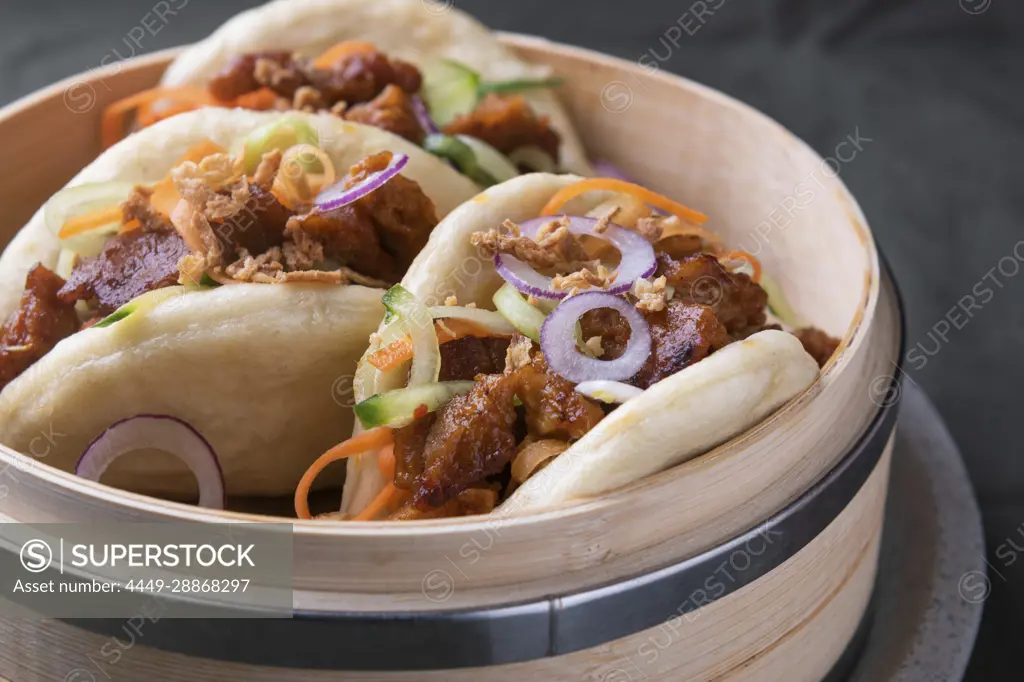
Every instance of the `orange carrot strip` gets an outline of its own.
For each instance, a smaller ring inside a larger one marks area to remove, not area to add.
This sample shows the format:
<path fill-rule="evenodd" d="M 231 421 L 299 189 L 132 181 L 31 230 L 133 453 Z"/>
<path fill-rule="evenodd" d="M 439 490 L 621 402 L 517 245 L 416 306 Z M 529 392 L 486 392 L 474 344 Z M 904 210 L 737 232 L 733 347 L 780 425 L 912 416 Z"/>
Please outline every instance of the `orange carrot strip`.
<path fill-rule="evenodd" d="M 398 493 L 389 502 L 388 508 L 389 515 L 395 512 L 399 508 L 411 500 L 413 493 L 409 490 L 398 489 Z"/>
<path fill-rule="evenodd" d="M 301 519 L 311 519 L 308 504 L 308 498 L 311 486 L 315 479 L 323 470 L 326 466 L 333 462 L 393 444 L 392 429 L 385 427 L 377 427 L 347 440 L 333 447 L 318 458 L 305 472 L 296 488 L 294 502 L 297 517 Z"/>
<path fill-rule="evenodd" d="M 393 445 L 379 449 L 378 458 L 378 467 L 381 474 L 384 479 L 389 481 L 394 479 L 396 470 L 396 459 Z"/>
<path fill-rule="evenodd" d="M 150 204 L 153 209 L 162 214 L 169 217 L 181 198 L 174 184 L 172 176 L 169 175 L 152 187 L 153 193 L 150 199 Z M 198 163 L 207 157 L 219 153 L 224 153 L 225 149 L 219 145 L 209 140 L 203 140 L 193 146 L 180 158 L 175 162 L 174 168 L 187 161 Z"/>
<path fill-rule="evenodd" d="M 380 371 L 387 371 L 411 359 L 413 355 L 412 343 L 410 338 L 406 336 L 373 353 L 367 358 L 367 362 Z M 465 320 L 446 318 L 441 325 L 435 320 L 435 330 L 440 344 L 459 339 L 468 336 L 485 337 L 494 336 L 494 333 Z"/>
<path fill-rule="evenodd" d="M 264 87 L 259 89 L 239 96 L 232 102 L 232 106 L 248 109 L 262 111 L 269 110 L 275 107 L 278 95 L 268 87 Z"/>
<path fill-rule="evenodd" d="M 313 66 L 319 69 L 326 69 L 331 67 L 346 57 L 355 54 L 365 54 L 377 51 L 376 46 L 370 42 L 354 40 L 348 40 L 336 44 L 326 50 L 313 61 Z"/>
<path fill-rule="evenodd" d="M 542 216 L 554 215 L 567 203 L 574 198 L 589 191 L 611 191 L 630 195 L 670 213 L 674 214 L 687 221 L 699 225 L 707 221 L 707 216 L 702 213 L 638 185 L 614 178 L 590 178 L 564 187 L 560 190 L 550 199 L 541 212 Z"/>
<path fill-rule="evenodd" d="M 90 231 L 107 224 L 115 222 L 121 223 L 123 216 L 120 203 L 87 212 L 69 219 L 63 224 L 57 235 L 59 239 L 63 239 Z"/>
<path fill-rule="evenodd" d="M 751 264 L 753 268 L 753 274 L 751 278 L 754 283 L 758 283 L 761 279 L 762 273 L 762 266 L 760 262 L 756 257 L 749 253 L 741 250 L 735 250 L 727 253 L 721 258 L 725 260 L 743 260 Z"/>
<path fill-rule="evenodd" d="M 166 100 L 169 106 L 178 106 L 177 114 L 183 111 L 182 106 L 190 105 L 192 109 L 219 104 L 205 89 L 193 87 L 185 87 L 165 88 L 157 87 L 126 97 L 107 106 L 101 115 L 101 140 L 104 148 L 110 147 L 125 136 L 125 120 L 128 114 L 141 108 L 146 108 L 146 119 L 153 122 L 152 106 L 155 102 Z"/>
<path fill-rule="evenodd" d="M 393 482 L 389 482 L 369 504 L 369 505 L 352 519 L 354 521 L 368 521 L 372 520 L 389 507 L 395 497 L 401 494 L 402 491 L 395 486 Z"/>

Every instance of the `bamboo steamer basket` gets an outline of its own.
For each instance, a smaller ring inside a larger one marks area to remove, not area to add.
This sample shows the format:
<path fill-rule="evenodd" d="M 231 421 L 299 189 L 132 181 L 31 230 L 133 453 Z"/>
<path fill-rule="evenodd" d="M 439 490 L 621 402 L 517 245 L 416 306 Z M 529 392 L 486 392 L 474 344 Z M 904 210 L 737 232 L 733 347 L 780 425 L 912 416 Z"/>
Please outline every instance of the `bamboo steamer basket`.
<path fill-rule="evenodd" d="M 216 622 L 160 621 L 109 673 L 114 679 L 389 680 L 820 680 L 833 670 L 864 626 L 875 575 L 895 416 L 902 331 L 901 305 L 856 202 L 826 162 L 779 124 L 723 94 L 685 79 L 584 50 L 524 36 L 501 37 L 528 61 L 550 64 L 566 81 L 560 93 L 593 157 L 610 159 L 638 181 L 702 210 L 729 245 L 755 252 L 801 316 L 843 340 L 813 386 L 756 427 L 696 459 L 595 500 L 523 516 L 393 524 L 294 522 L 294 620 Z M 42 202 L 99 152 L 98 117 L 104 105 L 156 83 L 174 50 L 83 74 L 28 97 L 0 111 L 0 140 L 18 169 L 0 182 L 0 235 L 6 243 Z M 77 478 L 28 455 L 0 447 L 0 465 L 17 479 L 0 503 L 0 520 L 7 522 L 266 522 L 258 513 L 214 511 L 128 493 Z M 3 621 L 0 625 L 0 674 L 18 680 L 63 679 L 124 623 L 111 621 Z M 233 501 L 255 511 L 270 509 L 266 500 Z"/>

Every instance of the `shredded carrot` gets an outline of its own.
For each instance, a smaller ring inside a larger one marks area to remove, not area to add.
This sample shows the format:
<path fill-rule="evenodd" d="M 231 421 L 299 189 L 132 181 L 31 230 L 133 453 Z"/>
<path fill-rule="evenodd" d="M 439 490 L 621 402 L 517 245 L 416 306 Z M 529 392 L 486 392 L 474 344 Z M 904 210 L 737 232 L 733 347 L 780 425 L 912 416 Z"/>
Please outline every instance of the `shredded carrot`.
<path fill-rule="evenodd" d="M 313 61 L 313 66 L 320 69 L 325 69 L 333 66 L 344 58 L 354 54 L 365 54 L 377 51 L 376 46 L 370 42 L 354 40 L 348 40 L 336 44 L 326 50 Z"/>
<path fill-rule="evenodd" d="M 387 371 L 413 358 L 412 340 L 406 336 L 375 352 L 367 358 L 367 362 L 380 371 Z M 443 324 L 435 321 L 435 329 L 440 344 L 459 339 L 468 336 L 485 337 L 494 336 L 494 333 L 468 321 L 452 318 L 445 318 Z"/>
<path fill-rule="evenodd" d="M 393 444 L 392 429 L 385 427 L 377 427 L 347 440 L 333 447 L 318 458 L 305 472 L 296 488 L 294 502 L 297 517 L 301 519 L 311 519 L 308 504 L 308 496 L 313 482 L 326 466 L 335 461 L 357 455 Z"/>
<path fill-rule="evenodd" d="M 358 514 L 351 520 L 356 521 L 368 521 L 373 520 L 393 503 L 394 499 L 400 495 L 403 491 L 396 487 L 393 482 L 389 482 L 371 502 Z"/>
<path fill-rule="evenodd" d="M 702 213 L 638 185 L 614 178 L 590 178 L 567 186 L 558 191 L 548 202 L 540 213 L 544 216 L 554 215 L 567 203 L 574 198 L 589 191 L 611 191 L 631 195 L 645 202 L 676 215 L 685 220 L 699 225 L 707 221 L 707 216 Z"/>
<path fill-rule="evenodd" d="M 396 459 L 393 445 L 381 448 L 378 454 L 378 467 L 381 474 L 384 479 L 389 481 L 394 479 L 396 470 Z"/>
<path fill-rule="evenodd" d="M 735 250 L 727 253 L 721 258 L 725 260 L 743 260 L 751 264 L 753 270 L 753 274 L 751 278 L 754 283 L 758 283 L 761 279 L 762 273 L 762 266 L 759 260 L 751 254 L 745 251 L 739 250 Z"/>
<path fill-rule="evenodd" d="M 57 235 L 59 239 L 63 239 L 90 231 L 107 224 L 116 222 L 120 223 L 123 219 L 120 203 L 114 205 L 101 208 L 68 219 L 62 226 Z"/>
<path fill-rule="evenodd" d="M 167 88 L 157 87 L 128 96 L 109 105 L 104 109 L 101 119 L 101 140 L 104 148 L 110 147 L 125 136 L 125 120 L 128 114 L 137 110 L 144 109 L 145 119 L 155 122 L 152 106 L 157 102 L 166 102 L 166 106 L 178 109 L 175 113 L 207 106 L 213 106 L 219 104 L 206 89 L 194 87 L 181 87 Z"/>
<path fill-rule="evenodd" d="M 410 501 L 412 497 L 412 491 L 406 490 L 398 489 L 398 494 L 392 497 L 388 505 L 387 509 L 389 513 L 389 516 L 395 512 L 406 503 Z"/>
<path fill-rule="evenodd" d="M 153 209 L 162 214 L 169 217 L 177 205 L 181 197 L 174 184 L 172 176 L 168 174 L 165 178 L 152 187 L 153 193 L 150 199 L 150 204 Z M 180 158 L 175 162 L 174 168 L 188 161 L 198 163 L 207 157 L 216 154 L 226 152 L 223 147 L 209 140 L 203 140 L 193 146 Z"/>
<path fill-rule="evenodd" d="M 233 106 L 252 110 L 263 111 L 273 109 L 276 103 L 278 95 L 268 87 L 264 87 L 259 89 L 239 96 L 232 102 Z"/>

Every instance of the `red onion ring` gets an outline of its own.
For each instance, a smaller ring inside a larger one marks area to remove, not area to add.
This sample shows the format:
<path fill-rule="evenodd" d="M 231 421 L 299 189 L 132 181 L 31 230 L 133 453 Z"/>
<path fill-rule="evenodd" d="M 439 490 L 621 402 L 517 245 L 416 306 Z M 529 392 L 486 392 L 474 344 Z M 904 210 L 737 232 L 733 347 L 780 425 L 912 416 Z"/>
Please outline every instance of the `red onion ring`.
<path fill-rule="evenodd" d="M 576 235 L 586 235 L 607 241 L 620 250 L 621 258 L 615 282 L 605 293 L 620 294 L 629 291 L 637 279 L 650 276 L 656 271 L 657 265 L 655 253 L 651 244 L 639 234 L 615 224 L 609 224 L 604 232 L 598 233 L 594 230 L 599 220 L 578 216 L 569 216 L 569 231 Z M 552 279 L 539 273 L 526 263 L 508 254 L 497 254 L 494 259 L 498 274 L 522 293 L 548 299 L 564 299 L 569 292 L 557 291 L 552 287 Z M 534 239 L 541 226 L 559 218 L 555 216 L 532 219 L 520 225 L 521 234 Z"/>
<path fill-rule="evenodd" d="M 371 193 L 400 173 L 410 159 L 407 155 L 399 153 L 393 153 L 391 159 L 385 168 L 370 174 L 360 182 L 353 186 L 345 188 L 348 178 L 342 179 L 320 192 L 314 199 L 314 204 L 322 211 L 334 210 L 345 206 Z"/>
<path fill-rule="evenodd" d="M 413 95 L 411 99 L 413 111 L 418 123 L 427 135 L 440 133 L 440 130 L 431 117 L 425 104 L 419 95 Z"/>
<path fill-rule="evenodd" d="M 649 326 L 641 313 L 620 296 L 602 292 L 584 292 L 564 300 L 547 317 L 541 329 L 541 349 L 551 370 L 573 383 L 600 380 L 623 381 L 633 376 L 643 367 L 651 353 L 652 341 Z M 590 357 L 580 352 L 576 346 L 575 324 L 588 311 L 601 308 L 610 308 L 621 314 L 630 326 L 630 338 L 622 355 L 614 360 L 602 360 Z"/>
<path fill-rule="evenodd" d="M 225 506 L 225 488 L 222 469 L 211 445 L 197 430 L 186 422 L 170 415 L 140 414 L 113 423 L 91 442 L 78 460 L 75 470 L 76 475 L 97 482 L 112 462 L 124 454 L 143 449 L 156 449 L 175 455 L 187 464 L 197 479 L 199 490 L 198 506 L 222 510 Z"/>

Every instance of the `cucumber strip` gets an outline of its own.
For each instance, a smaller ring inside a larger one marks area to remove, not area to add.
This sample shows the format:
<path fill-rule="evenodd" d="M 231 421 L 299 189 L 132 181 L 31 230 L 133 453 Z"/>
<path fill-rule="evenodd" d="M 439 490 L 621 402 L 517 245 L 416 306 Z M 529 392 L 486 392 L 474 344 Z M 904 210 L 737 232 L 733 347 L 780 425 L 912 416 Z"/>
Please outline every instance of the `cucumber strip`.
<path fill-rule="evenodd" d="M 438 340 L 431 315 L 426 305 L 400 285 L 395 285 L 384 294 L 382 301 L 388 311 L 396 316 L 396 321 L 401 324 L 411 338 L 413 353 L 412 366 L 408 385 L 411 387 L 436 383 L 440 374 L 441 356 Z"/>
<path fill-rule="evenodd" d="M 136 184 L 128 182 L 113 182 L 87 183 L 64 189 L 53 195 L 43 208 L 44 221 L 49 232 L 56 237 L 67 220 L 91 211 L 101 209 L 122 203 L 131 193 Z M 120 226 L 120 221 L 102 225 L 83 233 L 60 240 L 60 247 L 84 257 L 97 255 L 102 249 L 111 235 L 115 233 Z"/>
<path fill-rule="evenodd" d="M 540 331 L 545 319 L 545 314 L 533 306 L 509 283 L 505 283 L 494 295 L 492 299 L 498 312 L 520 332 L 535 342 L 540 344 Z"/>
<path fill-rule="evenodd" d="M 479 91 L 481 78 L 475 71 L 453 60 L 442 60 L 433 64 L 425 70 L 423 86 L 421 94 L 435 123 L 441 128 L 452 122 L 457 116 L 471 112 L 476 106 L 480 98 Z"/>
<path fill-rule="evenodd" d="M 54 270 L 55 274 L 66 280 L 70 277 L 77 259 L 77 254 L 73 251 L 66 248 L 62 248 L 59 254 L 56 266 Z"/>
<path fill-rule="evenodd" d="M 468 392 L 475 385 L 474 381 L 451 381 L 398 389 L 373 396 L 355 405 L 354 412 L 366 429 L 382 426 L 400 428 L 411 423 L 416 419 L 437 410 L 455 396 Z"/>
<path fill-rule="evenodd" d="M 98 255 L 103 249 L 112 236 L 117 234 L 121 225 L 121 222 L 112 222 L 82 233 L 59 240 L 61 247 L 82 257 L 90 257 Z"/>
<path fill-rule="evenodd" d="M 519 173 L 518 168 L 503 154 L 487 143 L 475 137 L 464 135 L 456 135 L 455 137 L 469 147 L 473 153 L 478 171 L 483 171 L 487 177 L 493 180 L 492 185 L 517 177 Z"/>
<path fill-rule="evenodd" d="M 557 77 L 540 79 L 514 79 L 505 81 L 493 82 L 481 82 L 478 86 L 477 90 L 480 95 L 484 95 L 490 93 L 512 93 L 532 89 L 558 87 L 564 83 L 564 79 Z"/>
<path fill-rule="evenodd" d="M 186 293 L 184 286 L 172 286 L 146 292 L 124 304 L 92 327 L 104 328 L 131 316 L 139 318 L 162 303 L 172 298 L 180 297 Z"/>
<path fill-rule="evenodd" d="M 479 163 L 472 147 L 456 137 L 442 134 L 427 135 L 423 143 L 423 148 L 431 154 L 448 160 L 456 166 L 457 170 L 481 186 L 488 187 L 498 183 L 497 179 L 486 171 Z"/>
<path fill-rule="evenodd" d="M 512 325 L 500 314 L 493 311 L 475 308 L 469 308 L 461 306 L 435 306 L 428 309 L 433 319 L 458 319 L 470 322 L 499 336 L 511 336 L 516 332 L 516 328 Z"/>
<path fill-rule="evenodd" d="M 772 314 L 783 324 L 795 329 L 804 326 L 801 317 L 788 303 L 779 285 L 772 279 L 768 275 L 763 273 L 760 282 L 760 286 L 765 290 L 768 295 L 768 307 Z"/>
<path fill-rule="evenodd" d="M 251 174 L 256 171 L 262 159 L 263 154 L 279 148 L 282 152 L 296 145 L 308 144 L 319 148 L 319 139 L 317 131 L 308 122 L 293 116 L 286 116 L 276 121 L 257 128 L 250 132 L 241 143 L 241 150 L 244 154 L 244 166 L 246 174 Z"/>

